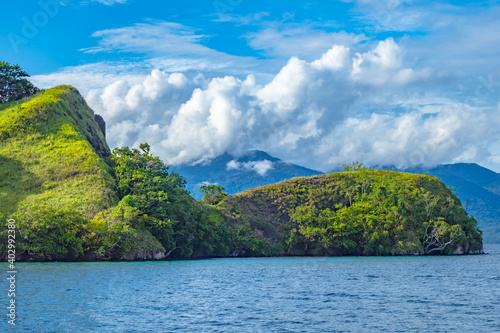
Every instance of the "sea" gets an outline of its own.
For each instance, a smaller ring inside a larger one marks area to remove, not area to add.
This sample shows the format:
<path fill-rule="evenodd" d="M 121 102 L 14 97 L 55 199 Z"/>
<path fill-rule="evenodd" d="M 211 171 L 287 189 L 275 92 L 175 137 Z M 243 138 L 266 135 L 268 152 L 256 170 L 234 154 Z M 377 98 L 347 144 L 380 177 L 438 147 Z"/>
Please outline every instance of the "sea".
<path fill-rule="evenodd" d="M 8 323 L 8 280 L 2 283 L 3 314 L 0 325 L 0 332 L 257 332 L 500 332 L 500 245 L 484 245 L 486 255 L 458 256 L 394 257 L 309 257 L 241 258 L 179 261 L 146 262 L 16 263 L 15 326 Z M 5 275 L 8 269 L 5 262 Z"/>

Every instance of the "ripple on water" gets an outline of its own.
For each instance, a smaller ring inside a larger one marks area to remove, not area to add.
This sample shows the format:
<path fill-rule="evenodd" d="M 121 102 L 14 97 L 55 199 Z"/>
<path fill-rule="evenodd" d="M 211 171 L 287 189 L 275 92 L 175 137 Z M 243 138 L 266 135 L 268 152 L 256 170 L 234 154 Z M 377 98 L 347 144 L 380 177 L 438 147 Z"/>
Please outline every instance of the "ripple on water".
<path fill-rule="evenodd" d="M 290 258 L 228 259 L 178 262 L 104 263 L 19 263 L 18 324 L 15 329 L 20 332 L 275 332 L 367 332 L 456 331 L 492 332 L 500 331 L 500 289 L 497 284 L 500 277 L 500 252 L 486 256 L 425 258 L 419 257 L 376 258 Z"/>

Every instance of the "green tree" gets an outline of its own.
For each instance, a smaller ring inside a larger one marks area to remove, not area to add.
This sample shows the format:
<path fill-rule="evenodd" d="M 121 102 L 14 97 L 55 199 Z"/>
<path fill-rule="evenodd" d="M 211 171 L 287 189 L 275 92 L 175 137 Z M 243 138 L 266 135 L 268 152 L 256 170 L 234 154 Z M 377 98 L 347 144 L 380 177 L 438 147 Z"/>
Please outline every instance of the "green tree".
<path fill-rule="evenodd" d="M 437 253 L 442 253 L 449 247 L 453 246 L 463 234 L 463 231 L 460 225 L 451 225 L 447 223 L 444 219 L 440 217 L 436 221 L 424 222 L 426 229 L 425 235 L 423 240 L 423 244 L 424 250 L 426 255 Z"/>
<path fill-rule="evenodd" d="M 201 186 L 200 185 L 200 190 L 204 193 L 204 197 L 202 201 L 211 205 L 215 205 L 222 201 L 228 194 L 229 193 L 224 192 L 225 188 L 224 187 L 212 184 L 205 184 Z"/>
<path fill-rule="evenodd" d="M 216 218 L 216 214 L 212 214 L 211 208 L 194 200 L 184 188 L 185 180 L 179 174 L 170 172 L 168 167 L 157 157 L 152 155 L 148 143 L 140 144 L 140 149 L 131 149 L 127 147 L 114 149 L 112 158 L 115 164 L 115 170 L 118 194 L 122 201 L 126 201 L 127 205 L 137 209 L 132 227 L 138 229 L 144 225 L 166 250 L 166 257 L 190 258 L 227 255 L 229 249 L 226 244 L 229 240 L 226 234 L 221 218 Z"/>
<path fill-rule="evenodd" d="M 344 164 L 343 166 L 343 170 L 344 172 L 348 172 L 367 171 L 372 169 L 366 167 L 361 163 L 357 161 L 355 161 L 348 164 Z"/>
<path fill-rule="evenodd" d="M 56 260 L 61 259 L 74 258 L 84 253 L 82 236 L 85 232 L 84 226 L 89 222 L 70 206 L 61 208 L 49 206 L 43 203 L 28 201 L 21 206 L 17 212 L 10 217 L 17 221 L 17 230 L 19 234 L 19 245 L 18 252 L 23 253 L 27 252 L 30 255 L 40 258 Z"/>
<path fill-rule="evenodd" d="M 40 90 L 25 78 L 30 75 L 17 65 L 11 65 L 6 62 L 0 61 L 0 103 L 3 103 L 17 100 L 34 94 Z"/>

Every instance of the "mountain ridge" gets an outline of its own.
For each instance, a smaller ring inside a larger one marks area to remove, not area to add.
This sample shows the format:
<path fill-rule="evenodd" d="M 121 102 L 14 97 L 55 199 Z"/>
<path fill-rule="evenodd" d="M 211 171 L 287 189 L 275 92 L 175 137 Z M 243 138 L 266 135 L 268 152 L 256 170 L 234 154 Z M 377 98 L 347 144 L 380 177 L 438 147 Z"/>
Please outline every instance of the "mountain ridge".
<path fill-rule="evenodd" d="M 207 162 L 194 165 L 171 166 L 172 170 L 181 174 L 187 179 L 186 189 L 197 199 L 201 199 L 203 196 L 199 188 L 204 182 L 223 186 L 230 195 L 238 193 L 251 188 L 267 185 L 295 177 L 319 175 L 324 173 L 323 172 L 306 168 L 292 163 L 287 163 L 260 150 L 252 150 L 238 156 L 226 153 Z"/>

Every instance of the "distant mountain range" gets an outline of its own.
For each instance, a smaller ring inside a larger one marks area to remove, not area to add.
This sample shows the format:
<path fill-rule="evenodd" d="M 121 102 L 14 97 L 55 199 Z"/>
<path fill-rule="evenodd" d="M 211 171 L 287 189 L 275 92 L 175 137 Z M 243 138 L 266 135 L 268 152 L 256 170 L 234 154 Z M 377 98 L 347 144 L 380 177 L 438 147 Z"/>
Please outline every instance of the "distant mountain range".
<path fill-rule="evenodd" d="M 240 156 L 233 156 L 229 154 L 222 155 L 207 163 L 190 166 L 177 166 L 172 169 L 186 178 L 188 182 L 186 187 L 196 199 L 202 199 L 202 194 L 199 187 L 205 182 L 223 186 L 229 194 L 239 193 L 245 190 L 275 183 L 296 177 L 319 175 L 323 172 L 302 167 L 291 163 L 287 163 L 264 152 L 255 150 Z M 442 165 L 431 169 L 421 168 L 406 169 L 401 171 L 421 174 L 425 173 L 440 178 L 447 186 L 456 188 L 456 193 L 467 212 L 478 220 L 478 224 L 483 233 L 485 243 L 500 243 L 500 174 L 476 164 L 457 163 L 457 164 Z"/>
<path fill-rule="evenodd" d="M 287 163 L 262 151 L 253 150 L 241 156 L 234 156 L 226 153 L 212 160 L 208 163 L 191 166 L 182 166 L 172 167 L 173 170 L 179 173 L 186 178 L 188 182 L 186 188 L 194 198 L 199 199 L 203 196 L 199 188 L 204 182 L 223 186 L 230 195 L 238 193 L 245 190 L 275 183 L 295 177 L 310 176 L 323 174 L 323 172 L 306 168 L 293 164 Z"/>

